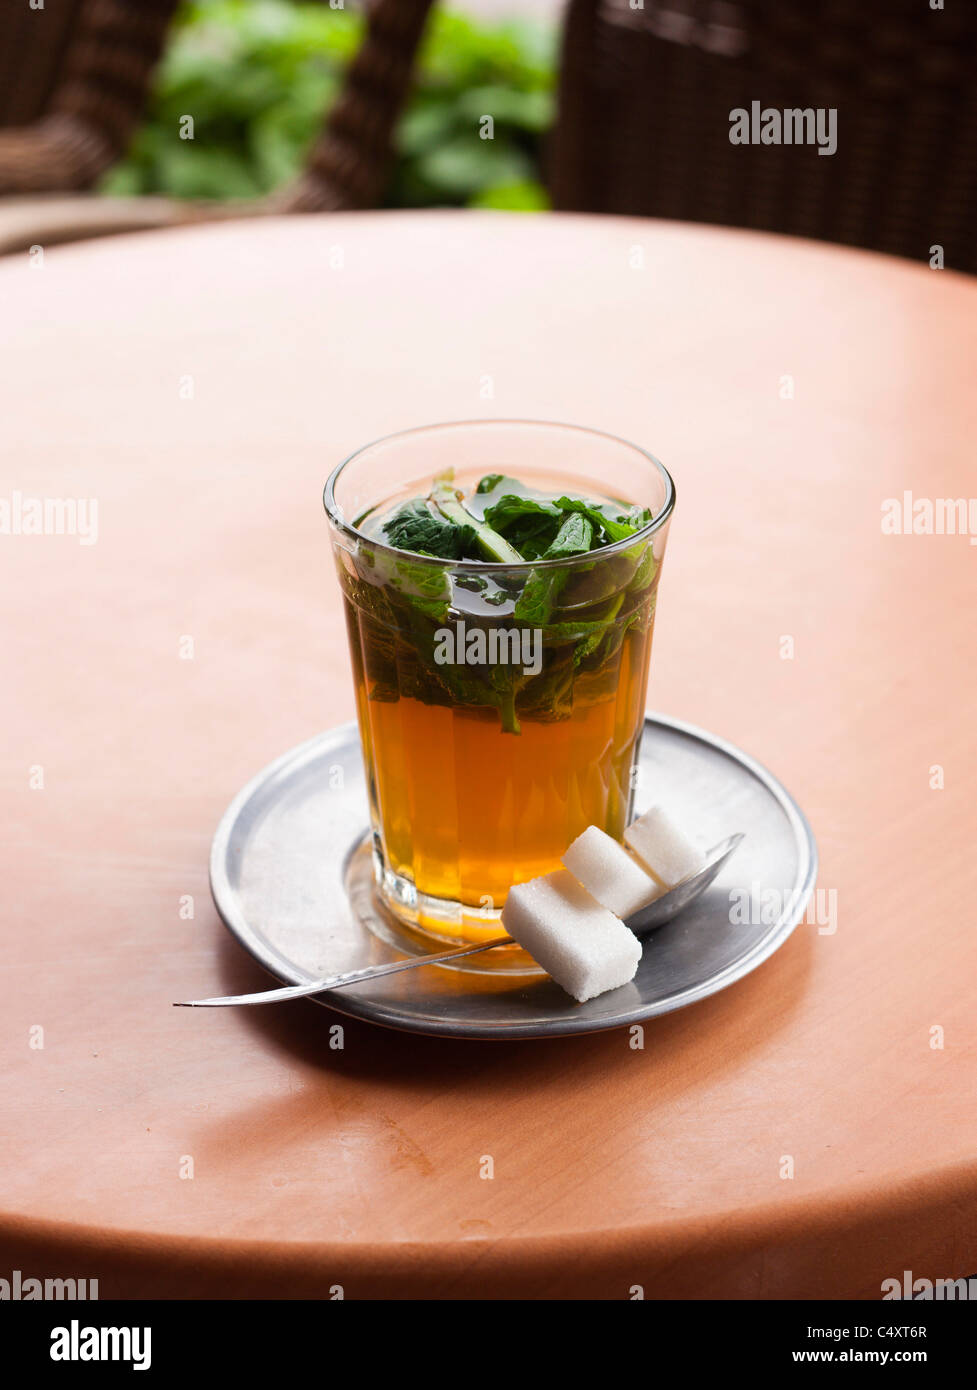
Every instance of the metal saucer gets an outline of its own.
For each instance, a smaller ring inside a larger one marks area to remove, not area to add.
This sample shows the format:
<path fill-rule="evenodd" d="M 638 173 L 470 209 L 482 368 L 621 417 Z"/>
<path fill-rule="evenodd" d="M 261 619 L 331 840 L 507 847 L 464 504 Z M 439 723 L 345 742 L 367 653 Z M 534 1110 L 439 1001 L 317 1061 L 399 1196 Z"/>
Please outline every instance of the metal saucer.
<path fill-rule="evenodd" d="M 659 799 L 708 844 L 717 843 L 733 828 L 746 831 L 745 839 L 708 889 L 677 918 L 646 936 L 639 972 L 630 984 L 580 1005 L 571 999 L 520 951 L 503 948 L 454 964 L 393 975 L 318 996 L 316 1003 L 399 1030 L 457 1037 L 514 1039 L 603 1030 L 635 1023 L 698 1001 L 742 979 L 782 945 L 802 917 L 816 878 L 818 852 L 803 812 L 779 782 L 753 759 L 722 739 L 677 721 L 648 715 L 642 743 L 636 813 Z M 217 909 L 232 934 L 274 978 L 292 985 L 438 948 L 390 918 L 373 894 L 365 786 L 357 727 L 352 723 L 318 736 L 272 762 L 241 790 L 221 819 L 211 851 L 211 889 Z M 759 906 L 771 889 L 783 905 L 774 922 Z"/>

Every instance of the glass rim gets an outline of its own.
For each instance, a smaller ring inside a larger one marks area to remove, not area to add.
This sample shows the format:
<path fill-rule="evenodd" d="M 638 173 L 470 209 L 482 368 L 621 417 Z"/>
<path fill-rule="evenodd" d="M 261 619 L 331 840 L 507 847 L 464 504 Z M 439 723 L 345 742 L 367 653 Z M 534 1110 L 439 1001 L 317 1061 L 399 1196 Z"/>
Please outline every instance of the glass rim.
<path fill-rule="evenodd" d="M 323 488 L 323 505 L 330 523 L 340 532 L 393 557 L 409 557 L 412 563 L 425 564 L 454 572 L 519 572 L 551 567 L 571 567 L 579 563 L 619 554 L 652 537 L 670 517 L 675 507 L 676 489 L 670 473 L 654 455 L 631 441 L 611 433 L 586 426 L 533 418 L 482 418 L 456 420 L 411 427 L 381 436 L 361 446 L 342 460 L 329 475 Z M 453 428 L 513 425 L 570 430 L 632 449 L 653 465 L 665 484 L 665 499 L 661 510 L 643 527 L 630 536 L 601 548 L 570 557 L 503 562 L 484 560 L 453 560 L 399 549 L 364 533 L 344 518 L 335 494 L 336 485 L 343 471 L 363 454 L 379 445 L 418 434 Z"/>

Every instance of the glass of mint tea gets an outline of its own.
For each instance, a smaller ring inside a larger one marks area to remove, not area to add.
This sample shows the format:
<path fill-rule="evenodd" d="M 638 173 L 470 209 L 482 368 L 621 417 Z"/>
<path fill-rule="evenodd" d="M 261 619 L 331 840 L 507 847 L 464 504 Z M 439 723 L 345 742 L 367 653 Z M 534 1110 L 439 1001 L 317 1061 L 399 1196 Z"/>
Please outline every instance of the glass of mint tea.
<path fill-rule="evenodd" d="M 499 934 L 499 914 L 510 886 L 556 869 L 567 846 L 591 823 L 618 839 L 629 820 L 643 720 L 657 590 L 675 493 L 670 475 L 657 460 L 632 444 L 589 429 L 540 422 L 499 420 L 451 423 L 394 434 L 358 451 L 332 472 L 323 494 L 346 614 L 370 807 L 379 896 L 399 921 L 455 945 Z"/>

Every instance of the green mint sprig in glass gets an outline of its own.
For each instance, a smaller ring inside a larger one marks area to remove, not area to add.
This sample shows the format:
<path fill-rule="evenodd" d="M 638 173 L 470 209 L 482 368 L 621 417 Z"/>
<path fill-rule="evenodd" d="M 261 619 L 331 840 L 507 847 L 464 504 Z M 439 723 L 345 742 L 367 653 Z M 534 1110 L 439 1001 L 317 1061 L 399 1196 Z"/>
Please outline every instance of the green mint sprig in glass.
<path fill-rule="evenodd" d="M 371 699 L 410 695 L 425 702 L 496 708 L 504 733 L 521 733 L 520 716 L 548 722 L 570 717 L 576 698 L 600 698 L 603 686 L 618 680 L 621 646 L 632 627 L 645 632 L 652 618 L 658 565 L 649 538 L 618 550 L 598 563 L 583 560 L 634 536 L 653 520 L 649 509 L 576 496 L 546 497 L 504 474 L 487 474 L 468 495 L 456 486 L 452 472 L 437 475 L 427 495 L 402 502 L 391 514 L 369 518 L 369 533 L 403 555 L 369 552 L 356 586 L 358 603 L 383 632 L 371 650 L 383 653 L 390 666 L 367 672 Z M 515 628 L 529 631 L 542 646 L 541 668 L 529 673 L 519 662 L 475 664 L 437 661 L 437 633 L 452 619 L 463 619 L 467 628 Z M 411 554 L 446 561 L 442 568 L 410 562 Z M 484 570 L 452 571 L 450 562 L 487 564 Z"/>

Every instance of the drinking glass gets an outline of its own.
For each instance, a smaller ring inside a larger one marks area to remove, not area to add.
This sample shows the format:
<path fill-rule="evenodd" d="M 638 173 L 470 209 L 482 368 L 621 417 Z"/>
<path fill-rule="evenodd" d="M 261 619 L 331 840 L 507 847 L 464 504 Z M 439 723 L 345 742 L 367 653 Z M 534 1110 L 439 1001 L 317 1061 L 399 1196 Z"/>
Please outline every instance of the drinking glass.
<path fill-rule="evenodd" d="M 449 423 L 406 431 L 367 445 L 336 468 L 326 483 L 324 499 L 344 602 L 369 800 L 376 879 L 381 900 L 399 921 L 444 941 L 477 941 L 499 933 L 499 914 L 510 886 L 556 869 L 567 846 L 590 824 L 619 839 L 630 816 L 644 712 L 657 591 L 675 493 L 671 477 L 657 460 L 633 444 L 587 428 L 532 421 L 495 420 Z M 434 477 L 448 469 L 467 496 L 484 475 L 502 473 L 546 494 L 609 501 L 650 509 L 651 522 L 623 540 L 571 558 L 506 564 L 448 560 L 400 551 L 361 529 L 380 505 L 428 494 Z"/>

